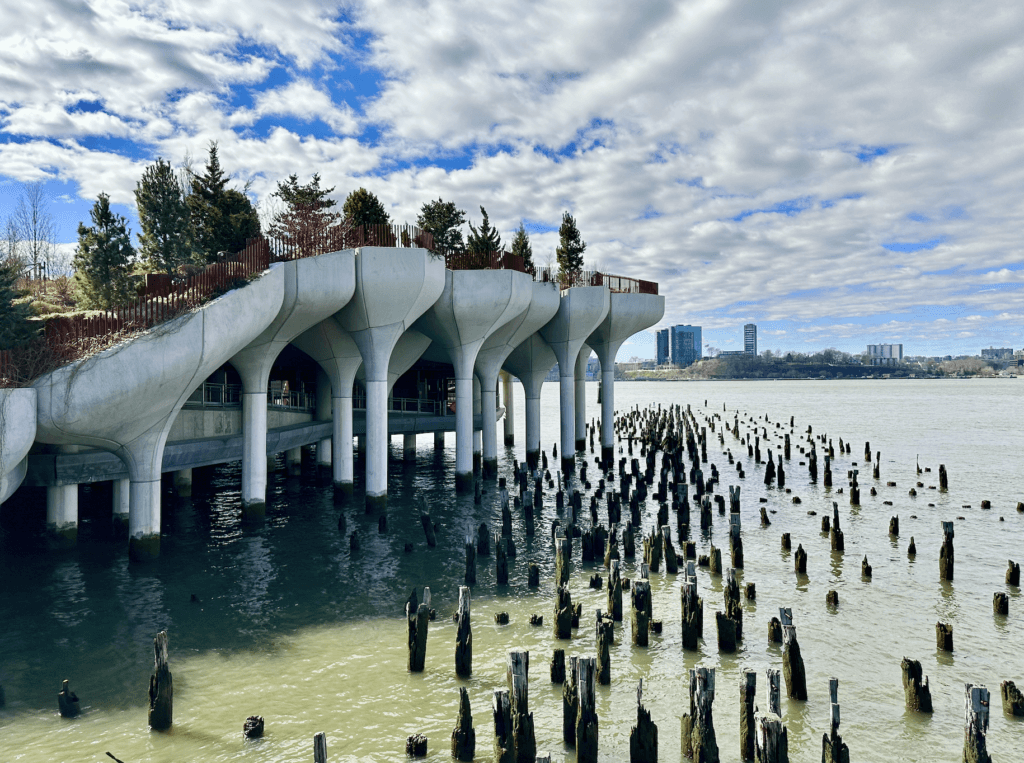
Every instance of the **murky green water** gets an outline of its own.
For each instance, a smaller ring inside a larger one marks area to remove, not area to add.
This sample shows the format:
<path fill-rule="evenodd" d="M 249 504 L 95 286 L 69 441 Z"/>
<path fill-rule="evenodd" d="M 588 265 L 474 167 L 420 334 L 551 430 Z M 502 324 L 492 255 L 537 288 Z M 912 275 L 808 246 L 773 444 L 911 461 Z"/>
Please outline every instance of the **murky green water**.
<path fill-rule="evenodd" d="M 128 566 L 124 547 L 104 535 L 109 516 L 105 495 L 83 493 L 79 550 L 67 556 L 40 552 L 34 534 L 15 528 L 8 505 L 0 549 L 0 677 L 8 702 L 0 714 L 0 761 L 100 761 L 107 749 L 126 763 L 145 761 L 311 761 L 313 733 L 327 732 L 329 760 L 402 760 L 406 735 L 426 733 L 432 760 L 447 760 L 459 685 L 469 688 L 480 760 L 491 759 L 490 691 L 505 684 L 505 654 L 513 646 L 531 650 L 530 696 L 539 750 L 573 761 L 561 742 L 561 688 L 548 680 L 548 660 L 556 645 L 581 656 L 594 654 L 593 610 L 605 607 L 605 594 L 586 587 L 594 568 L 574 562 L 572 594 L 584 604 L 583 624 L 571 642 L 556 642 L 551 633 L 553 552 L 546 528 L 557 515 L 548 494 L 536 538 L 526 538 L 520 516 L 514 521 L 518 553 L 507 589 L 494 585 L 493 557 L 478 559 L 478 583 L 473 589 L 474 675 L 465 681 L 454 676 L 454 611 L 464 568 L 463 541 L 479 522 L 499 519 L 493 485 L 480 506 L 453 494 L 454 436 L 442 454 L 423 436 L 415 467 L 402 465 L 399 440 L 393 448 L 388 535 L 357 505 L 343 510 L 362 548 L 351 554 L 329 492 L 312 478 L 273 477 L 266 525 L 246 529 L 237 521 L 239 471 L 227 465 L 190 501 L 166 496 L 163 555 L 151 567 Z M 628 621 L 617 625 L 610 687 L 597 687 L 601 758 L 610 761 L 627 759 L 637 679 L 644 678 L 645 701 L 659 727 L 661 760 L 680 760 L 679 717 L 688 706 L 686 670 L 700 663 L 718 668 L 715 724 L 723 760 L 738 760 L 739 677 L 744 667 L 758 670 L 758 703 L 764 707 L 764 669 L 781 666 L 781 648 L 767 643 L 767 623 L 781 605 L 792 607 L 807 671 L 809 702 L 782 701 L 792 761 L 818 761 L 828 718 L 828 677 L 840 678 L 841 730 L 855 760 L 959 761 L 962 742 L 964 681 L 986 684 L 994 695 L 988 748 L 998 762 L 1024 759 L 1024 721 L 1003 716 L 997 700 L 1001 679 L 1024 684 L 1024 599 L 1003 583 L 1007 558 L 1024 561 L 1024 517 L 1013 508 L 1024 496 L 1024 404 L 1019 380 L 980 381 L 624 383 L 617 388 L 617 408 L 689 402 L 700 416 L 734 410 L 789 423 L 853 442 L 852 453 L 834 466 L 837 489 L 851 461 L 861 462 L 865 439 L 883 455 L 880 483 L 861 470 L 862 507 L 809 483 L 796 449 L 786 471 L 792 495 L 767 489 L 742 449 L 748 476 L 739 482 L 721 450 L 742 450 L 732 437 L 707 452 L 726 485 L 741 483 L 746 567 L 739 580 L 757 583 L 757 601 L 745 603 L 745 641 L 738 655 L 717 654 L 713 611 L 722 608 L 722 578 L 698 571 L 698 587 L 705 600 L 705 641 L 699 654 L 680 647 L 679 581 L 664 573 L 653 574 L 654 614 L 665 626 L 646 649 L 631 647 Z M 170 733 L 151 733 L 145 723 L 152 636 L 163 628 L 170 632 L 176 720 Z M 439 619 L 431 624 L 425 674 L 407 674 L 403 604 L 412 586 L 430 585 Z M 903 655 L 920 660 L 930 678 L 935 712 L 930 717 L 904 712 L 899 663 Z M 956 580 L 950 585 L 938 581 L 939 521 L 961 517 L 956 524 Z M 846 554 L 832 555 L 819 520 L 838 499 L 846 542 Z M 57 715 L 55 693 L 66 676 L 81 698 L 85 714 L 68 722 Z M 548 451 L 558 436 L 557 384 L 544 389 L 543 442 Z M 437 548 L 427 549 L 417 516 L 421 497 L 441 525 Z M 798 581 L 791 554 L 779 548 L 783 531 L 808 550 L 808 576 Z M 937 485 L 939 462 L 950 472 L 950 492 L 923 490 L 909 498 L 919 454 L 925 485 Z M 934 623 L 952 620 L 957 650 L 950 656 L 935 652 Z M 267 734 L 257 743 L 242 739 L 241 724 L 250 713 L 266 716 Z M 695 532 L 699 554 L 728 541 L 723 517 L 707 539 Z M 518 398 L 517 447 L 502 453 L 504 474 L 524 443 L 522 397 Z M 992 615 L 992 593 L 1010 592 L 1010 617 Z M 528 561 L 542 564 L 542 587 L 534 592 L 525 585 Z M 769 529 L 758 526 L 760 496 L 775 513 Z M 900 514 L 902 536 L 890 540 L 887 529 L 890 515 Z M 861 580 L 860 563 L 865 553 L 875 570 L 871 581 Z M 596 385 L 587 384 L 589 417 L 597 415 Z M 826 608 L 825 592 L 839 591 L 839 610 Z M 494 611 L 511 614 L 509 626 L 493 625 Z M 918 557 L 908 561 L 905 548 L 913 534 Z M 648 502 L 644 529 L 652 525 L 657 505 Z M 529 626 L 531 613 L 545 615 L 544 628 Z"/>

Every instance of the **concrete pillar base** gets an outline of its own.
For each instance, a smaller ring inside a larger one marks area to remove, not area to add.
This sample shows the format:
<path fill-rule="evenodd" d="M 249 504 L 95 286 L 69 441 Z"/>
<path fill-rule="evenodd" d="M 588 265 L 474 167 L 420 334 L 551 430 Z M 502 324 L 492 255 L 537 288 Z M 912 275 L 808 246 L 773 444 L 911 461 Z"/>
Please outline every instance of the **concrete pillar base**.
<path fill-rule="evenodd" d="M 574 456 L 567 458 L 563 456 L 561 459 L 561 465 L 563 474 L 567 474 L 574 473 L 576 465 Z"/>
<path fill-rule="evenodd" d="M 365 498 L 365 510 L 367 514 L 380 513 L 386 511 L 387 505 L 387 493 L 377 495 L 373 495 L 367 494 Z"/>
<path fill-rule="evenodd" d="M 127 513 L 114 513 L 112 519 L 112 534 L 115 539 L 126 539 L 128 536 L 129 522 L 129 517 Z"/>
<path fill-rule="evenodd" d="M 112 528 L 114 537 L 127 539 L 128 535 L 130 504 L 130 478 L 125 478 L 112 481 L 112 507 L 113 511 Z"/>
<path fill-rule="evenodd" d="M 455 477 L 456 491 L 460 493 L 468 493 L 474 491 L 474 472 L 466 472 L 464 473 L 456 473 Z"/>
<path fill-rule="evenodd" d="M 403 457 L 405 461 L 415 461 L 416 457 L 416 452 L 417 440 L 415 434 L 405 434 L 403 437 Z"/>
<path fill-rule="evenodd" d="M 493 477 L 497 475 L 498 466 L 497 459 L 484 459 L 482 465 L 483 475 L 489 477 Z"/>
<path fill-rule="evenodd" d="M 343 504 L 348 502 L 352 497 L 354 493 L 354 484 L 351 482 L 334 482 L 333 487 L 334 488 L 333 492 L 334 502 L 337 504 Z"/>
<path fill-rule="evenodd" d="M 257 522 L 263 520 L 266 515 L 266 502 L 252 501 L 254 502 L 243 502 L 241 514 L 243 522 Z"/>
<path fill-rule="evenodd" d="M 178 496 L 184 498 L 191 497 L 192 493 L 193 477 L 193 473 L 191 468 L 187 469 L 179 470 L 174 473 L 174 485 Z"/>
<path fill-rule="evenodd" d="M 434 445 L 435 449 L 443 449 L 445 446 L 445 431 L 434 431 Z"/>
<path fill-rule="evenodd" d="M 577 452 L 585 452 L 587 445 L 586 438 L 577 438 L 575 442 L 575 448 Z"/>
<path fill-rule="evenodd" d="M 78 527 L 76 522 L 70 522 L 61 524 L 48 523 L 46 527 L 46 532 L 47 544 L 51 550 L 66 550 L 73 549 L 77 544 L 77 537 Z"/>
<path fill-rule="evenodd" d="M 136 562 L 147 562 L 155 560 L 159 557 L 161 543 L 159 534 L 147 534 L 129 539 L 129 560 Z"/>
<path fill-rule="evenodd" d="M 504 444 L 507 446 L 514 446 L 515 442 L 514 434 L 506 434 L 504 437 Z"/>
<path fill-rule="evenodd" d="M 288 476 L 301 476 L 302 452 L 302 447 L 286 450 L 286 466 Z"/>
<path fill-rule="evenodd" d="M 482 464 L 482 457 L 481 453 L 474 452 L 472 458 L 473 470 L 473 474 L 480 473 Z"/>
<path fill-rule="evenodd" d="M 540 450 L 527 450 L 526 455 L 526 460 L 527 464 L 531 470 L 536 469 L 540 461 Z"/>

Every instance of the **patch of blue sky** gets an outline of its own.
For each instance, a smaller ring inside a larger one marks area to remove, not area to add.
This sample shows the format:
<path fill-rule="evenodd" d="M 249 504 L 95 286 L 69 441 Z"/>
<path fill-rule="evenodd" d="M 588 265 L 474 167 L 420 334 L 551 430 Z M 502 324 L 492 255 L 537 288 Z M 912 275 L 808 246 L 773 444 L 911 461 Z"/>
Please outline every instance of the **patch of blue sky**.
<path fill-rule="evenodd" d="M 948 220 L 954 220 L 969 219 L 969 215 L 963 207 L 958 205 L 951 205 L 943 208 L 942 211 L 943 217 Z"/>
<path fill-rule="evenodd" d="M 744 210 L 730 219 L 737 222 L 741 221 L 755 214 L 781 214 L 787 216 L 795 216 L 805 211 L 811 207 L 813 203 L 811 197 L 802 197 L 794 199 L 786 200 L 770 206 L 763 208 Z"/>
<path fill-rule="evenodd" d="M 76 182 L 56 179 L 44 181 L 43 186 L 44 194 L 48 201 L 46 211 L 53 218 L 56 243 L 69 243 L 77 241 L 77 227 L 80 222 L 90 225 L 90 211 L 96 199 L 82 199 Z M 22 188 L 21 184 L 9 178 L 0 176 L 0 220 L 5 220 L 13 214 L 22 196 Z M 112 209 L 118 214 L 125 216 L 133 233 L 139 230 L 136 213 L 132 207 L 120 204 L 111 204 Z"/>
<path fill-rule="evenodd" d="M 82 99 L 70 105 L 65 110 L 70 113 L 97 113 L 104 110 L 104 106 L 101 101 L 89 99 Z"/>
<path fill-rule="evenodd" d="M 527 232 L 531 234 L 541 234 L 553 232 L 557 232 L 559 229 L 559 224 L 552 224 L 542 221 L 537 220 L 523 219 L 522 222 Z"/>
<path fill-rule="evenodd" d="M 676 181 L 678 183 L 690 187 L 701 188 L 705 188 L 703 176 L 698 176 L 691 178 L 682 178 Z"/>
<path fill-rule="evenodd" d="M 677 156 L 686 152 L 684 146 L 677 142 L 660 143 L 657 148 L 648 156 L 647 162 L 654 164 L 664 164 L 668 163 L 670 157 Z"/>
<path fill-rule="evenodd" d="M 90 136 L 79 137 L 76 143 L 89 150 L 109 154 L 113 154 L 139 161 L 146 160 L 155 160 L 156 156 L 150 146 L 142 142 L 119 137 L 107 136 Z M 173 164 L 180 160 L 180 157 L 163 157 Z"/>
<path fill-rule="evenodd" d="M 645 220 L 660 218 L 663 214 L 652 207 L 654 206 L 648 205 L 634 220 Z"/>
<path fill-rule="evenodd" d="M 884 249 L 894 252 L 903 253 L 913 253 L 918 251 L 931 250 L 935 248 L 946 240 L 946 236 L 939 236 L 928 240 L 909 242 L 896 242 L 898 241 L 884 242 L 881 244 Z"/>
<path fill-rule="evenodd" d="M 894 145 L 870 145 L 862 144 L 856 147 L 846 149 L 848 153 L 852 153 L 861 163 L 869 163 L 877 158 L 888 154 L 898 146 Z"/>
<path fill-rule="evenodd" d="M 823 209 L 833 208 L 838 202 L 846 200 L 856 200 L 862 198 L 864 194 L 858 193 L 853 193 L 842 196 L 835 199 L 828 199 L 820 201 L 820 207 Z"/>

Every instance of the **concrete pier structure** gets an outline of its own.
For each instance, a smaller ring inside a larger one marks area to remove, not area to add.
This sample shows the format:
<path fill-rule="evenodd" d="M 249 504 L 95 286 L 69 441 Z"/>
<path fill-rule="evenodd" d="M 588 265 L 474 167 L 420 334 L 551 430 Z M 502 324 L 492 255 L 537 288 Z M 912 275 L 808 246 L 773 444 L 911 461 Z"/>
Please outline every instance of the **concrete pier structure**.
<path fill-rule="evenodd" d="M 588 343 L 597 355 L 601 366 L 602 397 L 601 408 L 601 457 L 606 464 L 614 459 L 614 365 L 617 353 L 623 342 L 634 334 L 658 323 L 664 314 L 664 296 L 649 294 L 611 293 L 608 314 L 588 339 Z"/>
<path fill-rule="evenodd" d="M 563 474 L 575 471 L 575 366 L 582 347 L 587 338 L 601 323 L 609 312 L 610 292 L 606 286 L 584 286 L 563 290 L 558 312 L 553 319 L 539 331 L 540 336 L 549 344 L 558 361 L 560 381 L 560 451 Z"/>
<path fill-rule="evenodd" d="M 403 333 L 438 300 L 445 287 L 445 269 L 443 260 L 422 249 L 363 247 L 356 256 L 356 289 L 352 300 L 337 315 L 338 320 L 359 348 L 365 365 L 367 442 L 366 467 L 366 510 L 385 509 L 387 501 L 387 465 L 388 415 L 387 402 L 388 370 L 392 352 Z"/>
<path fill-rule="evenodd" d="M 129 473 L 129 554 L 136 561 L 158 556 L 160 543 L 160 482 L 164 446 L 171 423 L 193 389 L 215 370 L 264 331 L 276 317 L 284 298 L 283 268 L 275 266 L 244 288 L 233 290 L 197 310 L 171 320 L 137 338 L 61 368 L 38 379 L 33 386 L 37 393 L 37 441 L 57 445 L 80 445 L 114 452 L 124 463 Z"/>
<path fill-rule="evenodd" d="M 504 444 L 507 446 L 513 446 L 515 441 L 514 434 L 514 428 L 515 414 L 512 376 L 507 371 L 502 371 L 500 375 L 502 383 L 502 402 L 505 409 L 505 413 L 503 421 Z"/>
<path fill-rule="evenodd" d="M 27 456 L 36 438 L 37 422 L 37 391 L 31 387 L 19 389 L 0 389 L 0 471 L 0 503 L 4 502 L 21 485 L 27 470 Z"/>
<path fill-rule="evenodd" d="M 490 336 L 527 311 L 531 303 L 534 281 L 529 275 L 510 270 L 461 270 L 446 271 L 444 288 L 440 297 L 416 323 L 416 328 L 432 339 L 437 347 L 447 351 L 454 369 L 456 398 L 456 485 L 458 491 L 467 492 L 473 489 L 474 453 L 472 424 L 474 411 L 473 394 L 474 370 L 478 354 Z"/>
<path fill-rule="evenodd" d="M 574 424 L 575 446 L 576 452 L 583 452 L 586 448 L 586 369 L 591 353 L 591 348 L 584 343 L 578 354 L 574 369 Z"/>
<path fill-rule="evenodd" d="M 47 540 L 51 548 L 58 550 L 72 548 L 77 544 L 78 522 L 78 484 L 64 484 L 47 487 L 46 493 L 46 530 Z M 74 445 L 57 446 L 57 451 L 64 454 L 73 454 L 78 452 L 78 447 Z"/>
<path fill-rule="evenodd" d="M 540 392 L 546 377 L 557 361 L 554 353 L 539 333 L 533 333 L 509 355 L 504 365 L 507 370 L 518 377 L 524 388 L 525 401 L 526 461 L 534 469 L 539 464 L 541 447 L 540 436 Z"/>
<path fill-rule="evenodd" d="M 242 511 L 248 518 L 259 518 L 265 514 L 267 471 L 266 465 L 267 407 L 267 393 L 271 369 L 280 352 L 293 340 L 309 328 L 329 317 L 349 302 L 355 290 L 355 254 L 351 249 L 282 263 L 284 291 L 281 308 L 269 327 L 240 352 L 231 358 L 231 363 L 242 378 L 242 412 L 245 448 L 242 464 Z"/>
<path fill-rule="evenodd" d="M 498 374 L 513 350 L 554 317 L 557 312 L 560 299 L 557 287 L 552 283 L 533 282 L 529 304 L 524 311 L 489 336 L 478 353 L 476 363 L 476 374 L 480 382 L 482 400 L 486 402 L 495 401 Z M 490 414 L 490 406 L 483 411 L 482 420 L 482 468 L 485 475 L 497 474 L 497 429 L 496 418 Z M 510 445 L 511 393 L 511 379 L 505 373 L 505 443 Z"/>
<path fill-rule="evenodd" d="M 112 531 L 116 537 L 128 539 L 130 508 L 130 478 L 119 478 L 112 481 Z"/>

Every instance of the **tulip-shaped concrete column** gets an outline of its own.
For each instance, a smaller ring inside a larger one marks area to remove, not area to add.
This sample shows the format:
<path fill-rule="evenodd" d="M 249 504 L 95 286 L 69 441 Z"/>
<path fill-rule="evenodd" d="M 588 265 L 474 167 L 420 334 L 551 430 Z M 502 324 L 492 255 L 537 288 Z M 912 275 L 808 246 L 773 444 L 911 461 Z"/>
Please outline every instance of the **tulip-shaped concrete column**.
<path fill-rule="evenodd" d="M 265 513 L 267 474 L 267 391 L 272 365 L 284 347 L 303 332 L 333 314 L 350 301 L 355 289 L 354 250 L 347 250 L 286 262 L 282 267 L 284 274 L 284 299 L 280 310 L 271 325 L 248 346 L 230 360 L 242 378 L 242 418 L 243 440 L 242 479 L 242 503 L 243 515 L 251 518 L 262 517 Z"/>
<path fill-rule="evenodd" d="M 658 295 L 613 293 L 610 299 L 610 308 L 607 316 L 589 337 L 588 343 L 595 351 L 601 364 L 602 384 L 601 439 L 603 462 L 610 463 L 614 456 L 614 366 L 617 353 L 622 343 L 632 335 L 659 322 L 664 314 L 664 297 Z"/>
<path fill-rule="evenodd" d="M 489 336 L 478 353 L 476 364 L 476 373 L 481 385 L 482 411 L 482 466 L 484 475 L 495 475 L 497 470 L 497 428 L 495 411 L 491 403 L 495 400 L 497 380 L 500 369 L 514 349 L 549 321 L 557 312 L 560 300 L 558 289 L 554 283 L 532 282 L 531 302 L 526 310 Z M 511 395 L 505 394 L 506 422 L 511 418 Z M 510 444 L 506 433 L 506 444 Z M 511 382 L 506 389 L 511 389 Z"/>
<path fill-rule="evenodd" d="M 133 340 L 57 370 L 34 382 L 38 397 L 37 441 L 60 445 L 83 445 L 115 452 L 126 465 L 129 475 L 129 556 L 135 560 L 151 559 L 160 553 L 160 484 L 164 445 L 176 415 L 192 391 L 216 369 L 261 334 L 276 317 L 283 301 L 283 269 L 276 265 L 258 279 L 211 302 L 203 308 L 173 320 Z"/>
<path fill-rule="evenodd" d="M 509 446 L 514 445 L 514 425 L 515 417 L 514 410 L 513 385 L 511 375 L 504 371 L 499 374 L 502 382 L 502 398 L 505 409 L 504 424 L 503 428 L 504 434 L 504 445 Z"/>
<path fill-rule="evenodd" d="M 540 395 L 542 386 L 546 377 L 557 361 L 554 353 L 538 332 L 534 333 L 513 350 L 504 364 L 505 369 L 520 379 L 524 389 L 525 405 L 526 460 L 531 469 L 539 464 L 541 447 L 540 420 Z"/>
<path fill-rule="evenodd" d="M 526 312 L 532 299 L 533 281 L 529 275 L 509 270 L 461 270 L 446 272 L 443 294 L 417 323 L 416 327 L 450 355 L 456 381 L 456 490 L 467 491 L 473 489 L 473 412 L 473 378 L 477 355 L 489 336 Z M 494 418 L 493 404 L 489 403 L 484 410 L 491 409 Z"/>
<path fill-rule="evenodd" d="M 574 370 L 575 438 L 575 451 L 586 451 L 586 389 L 585 385 L 586 379 L 586 369 L 591 353 L 591 348 L 584 343 L 578 355 Z"/>
<path fill-rule="evenodd" d="M 444 261 L 424 249 L 365 247 L 358 251 L 356 258 L 356 290 L 352 300 L 337 316 L 339 323 L 352 337 L 359 349 L 365 365 L 367 406 L 366 503 L 367 511 L 386 508 L 387 498 L 388 392 L 388 374 L 391 355 L 402 334 L 439 298 L 445 287 Z"/>
<path fill-rule="evenodd" d="M 575 471 L 575 365 L 585 340 L 605 318 L 609 309 L 609 292 L 606 286 L 571 287 L 563 291 L 559 310 L 555 317 L 539 331 L 540 335 L 550 345 L 558 360 L 560 379 L 560 446 L 563 472 L 567 473 Z"/>
<path fill-rule="evenodd" d="M 37 407 L 37 391 L 31 388 L 18 388 L 14 389 L 0 389 L 0 505 L 19 487 L 27 472 L 27 456 L 36 437 Z"/>

